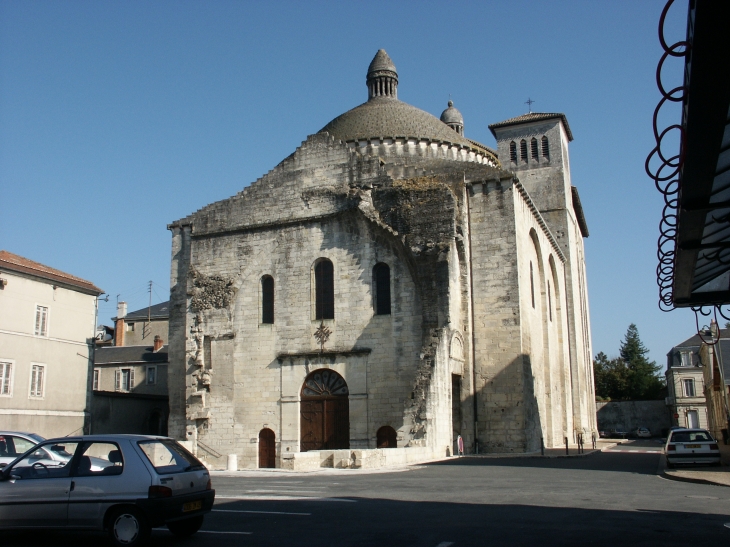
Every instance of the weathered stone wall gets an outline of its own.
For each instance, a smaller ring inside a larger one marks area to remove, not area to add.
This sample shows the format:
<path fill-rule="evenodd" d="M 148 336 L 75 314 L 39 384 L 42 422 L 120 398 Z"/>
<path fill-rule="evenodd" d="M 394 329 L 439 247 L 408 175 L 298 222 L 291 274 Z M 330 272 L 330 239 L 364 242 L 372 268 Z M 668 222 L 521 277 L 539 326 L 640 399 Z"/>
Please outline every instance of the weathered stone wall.
<path fill-rule="evenodd" d="M 636 401 L 602 402 L 596 403 L 597 409 L 597 422 L 599 430 L 604 431 L 613 430 L 621 430 L 627 432 L 635 431 L 639 427 L 647 427 L 654 436 L 659 436 L 662 431 L 671 427 L 671 412 L 662 399 L 657 401 Z"/>

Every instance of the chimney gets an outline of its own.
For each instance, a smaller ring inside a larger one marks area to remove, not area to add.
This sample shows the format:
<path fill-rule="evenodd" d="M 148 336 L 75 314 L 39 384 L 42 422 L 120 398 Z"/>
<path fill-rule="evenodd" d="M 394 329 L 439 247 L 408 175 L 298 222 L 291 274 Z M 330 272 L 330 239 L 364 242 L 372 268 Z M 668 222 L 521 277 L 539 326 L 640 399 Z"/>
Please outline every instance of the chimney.
<path fill-rule="evenodd" d="M 124 346 L 125 323 L 124 318 L 126 317 L 127 309 L 127 303 L 122 301 L 117 303 L 117 317 L 115 325 L 115 333 L 114 346 Z"/>
<path fill-rule="evenodd" d="M 163 340 L 159 335 L 155 335 L 153 343 L 154 344 L 153 349 L 154 352 L 158 352 L 162 347 L 164 345 L 164 341 Z"/>

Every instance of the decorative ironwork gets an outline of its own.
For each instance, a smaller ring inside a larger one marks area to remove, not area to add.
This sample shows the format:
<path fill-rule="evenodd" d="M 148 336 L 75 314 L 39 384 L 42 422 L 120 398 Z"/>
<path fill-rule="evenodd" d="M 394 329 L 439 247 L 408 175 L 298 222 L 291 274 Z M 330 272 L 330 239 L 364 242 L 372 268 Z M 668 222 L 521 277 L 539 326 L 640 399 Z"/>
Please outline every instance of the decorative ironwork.
<path fill-rule="evenodd" d="M 320 326 L 316 330 L 313 335 L 320 345 L 320 352 L 323 352 L 324 348 L 324 345 L 327 341 L 332 333 L 332 331 L 321 322 Z"/>
<path fill-rule="evenodd" d="M 680 175 L 684 158 L 683 154 L 685 134 L 682 124 L 673 124 L 660 131 L 658 124 L 658 117 L 661 109 L 667 102 L 674 103 L 682 102 L 685 98 L 687 89 L 684 84 L 667 91 L 662 81 L 662 69 L 665 61 L 669 58 L 683 58 L 689 55 L 690 43 L 684 39 L 669 46 L 664 38 L 664 26 L 667 13 L 675 0 L 668 0 L 662 12 L 659 23 L 659 41 L 664 51 L 657 66 L 656 75 L 657 86 L 662 97 L 653 113 L 653 129 L 656 145 L 646 159 L 645 170 L 663 196 L 665 202 L 659 227 L 657 281 L 659 288 L 659 306 L 662 311 L 670 311 L 674 309 L 673 290 L 677 236 L 677 229 L 680 183 Z M 667 136 L 679 131 L 679 149 L 676 155 L 667 155 L 662 149 L 662 143 Z"/>
<path fill-rule="evenodd" d="M 313 373 L 308 377 L 302 389 L 302 395 L 319 397 L 324 396 L 345 396 L 349 394 L 348 386 L 343 378 L 335 371 L 324 369 Z"/>

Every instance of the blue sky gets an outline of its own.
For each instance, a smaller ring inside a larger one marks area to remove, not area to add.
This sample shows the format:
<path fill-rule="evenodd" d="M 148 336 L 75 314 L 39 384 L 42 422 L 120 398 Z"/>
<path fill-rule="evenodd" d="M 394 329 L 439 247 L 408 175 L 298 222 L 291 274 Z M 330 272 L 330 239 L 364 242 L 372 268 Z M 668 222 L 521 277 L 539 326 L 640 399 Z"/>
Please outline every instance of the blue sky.
<path fill-rule="evenodd" d="M 566 113 L 575 138 L 570 149 L 573 185 L 578 186 L 590 231 L 586 249 L 594 351 L 615 355 L 628 325 L 635 322 L 652 358 L 663 364 L 669 347 L 691 336 L 696 328 L 692 311 L 659 312 L 655 271 L 658 227 L 663 201 L 644 171 L 644 159 L 653 146 L 651 117 L 659 96 L 653 76 L 661 53 L 656 31 L 664 0 L 560 1 L 366 2 L 0 1 L 0 247 L 92 281 L 112 296 L 100 306 L 100 320 L 110 323 L 118 294 L 133 310 L 148 305 L 147 282 L 153 280 L 153 304 L 169 297 L 170 235 L 165 225 L 215 201 L 231 196 L 267 172 L 334 117 L 366 100 L 365 73 L 376 50 L 386 48 L 399 72 L 399 99 L 439 116 L 450 95 L 465 118 L 465 135 L 494 147 L 487 125 L 527 112 L 527 97 L 534 99 L 533 111 Z M 668 40 L 682 39 L 686 24 L 686 1 L 677 0 L 667 23 Z M 676 61 L 665 70 L 666 81 L 680 85 L 682 65 Z M 666 124 L 679 120 L 678 109 L 667 111 Z"/>

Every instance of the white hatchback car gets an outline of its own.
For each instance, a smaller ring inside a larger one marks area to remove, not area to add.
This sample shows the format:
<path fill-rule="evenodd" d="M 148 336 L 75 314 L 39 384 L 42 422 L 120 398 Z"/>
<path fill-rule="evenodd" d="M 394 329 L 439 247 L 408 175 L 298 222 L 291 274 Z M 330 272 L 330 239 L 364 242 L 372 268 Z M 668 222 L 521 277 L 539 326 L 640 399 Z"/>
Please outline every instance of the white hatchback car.
<path fill-rule="evenodd" d="M 668 468 L 672 468 L 679 464 L 702 464 L 721 465 L 721 459 L 719 447 L 717 442 L 708 431 L 701 429 L 677 429 L 670 432 L 665 445 L 665 452 Z"/>
<path fill-rule="evenodd" d="M 135 435 L 95 435 L 44 440 L 0 471 L 0 529 L 45 528 L 107 530 L 114 545 L 136 546 L 149 536 L 152 527 L 166 525 L 173 534 L 184 537 L 194 534 L 202 524 L 204 515 L 212 509 L 215 495 L 207 468 L 182 446 L 171 438 Z M 44 457 L 49 453 L 70 455 L 66 461 Z"/>
<path fill-rule="evenodd" d="M 22 455 L 39 443 L 45 440 L 45 438 L 33 433 L 10 431 L 0 431 L 0 469 L 17 458 Z"/>

